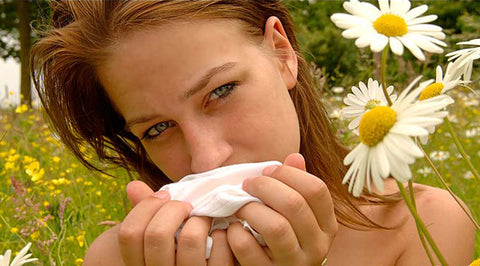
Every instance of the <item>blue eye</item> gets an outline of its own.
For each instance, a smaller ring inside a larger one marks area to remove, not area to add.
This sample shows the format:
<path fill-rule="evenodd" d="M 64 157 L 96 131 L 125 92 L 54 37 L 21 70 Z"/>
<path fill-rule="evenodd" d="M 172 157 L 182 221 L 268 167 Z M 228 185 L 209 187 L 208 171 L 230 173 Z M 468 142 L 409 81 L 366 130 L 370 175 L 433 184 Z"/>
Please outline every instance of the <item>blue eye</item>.
<path fill-rule="evenodd" d="M 218 99 L 224 98 L 230 95 L 231 92 L 235 89 L 236 85 L 235 83 L 231 83 L 220 86 L 211 92 L 208 100 L 210 101 Z"/>
<path fill-rule="evenodd" d="M 174 125 L 173 124 L 171 121 L 165 121 L 156 124 L 150 128 L 146 131 L 143 137 L 143 139 L 151 139 L 161 134 L 170 127 Z"/>

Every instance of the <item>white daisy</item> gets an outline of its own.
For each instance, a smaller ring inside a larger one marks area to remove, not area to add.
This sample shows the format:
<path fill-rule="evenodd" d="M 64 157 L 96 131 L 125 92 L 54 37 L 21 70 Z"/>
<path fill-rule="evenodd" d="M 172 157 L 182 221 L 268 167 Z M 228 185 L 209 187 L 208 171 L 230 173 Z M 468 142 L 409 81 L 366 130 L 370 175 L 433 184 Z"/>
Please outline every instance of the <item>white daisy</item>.
<path fill-rule="evenodd" d="M 352 130 L 358 127 L 361 119 L 362 115 L 373 108 L 377 106 L 388 106 L 388 103 L 384 94 L 382 87 L 379 82 L 370 78 L 368 81 L 367 86 L 362 82 L 359 82 L 359 87 L 353 86 L 352 89 L 353 93 L 349 93 L 345 99 L 344 97 L 344 102 L 347 106 L 342 109 L 342 113 L 344 117 L 349 118 L 356 118 L 349 123 L 348 128 Z M 389 96 L 392 101 L 395 101 L 397 96 L 392 94 L 393 90 L 393 86 L 388 86 L 387 91 Z"/>
<path fill-rule="evenodd" d="M 449 61 L 455 60 L 454 62 L 455 66 L 462 69 L 463 80 L 470 81 L 472 72 L 473 65 L 473 61 L 480 58 L 480 39 L 476 39 L 468 41 L 457 43 L 457 45 L 465 45 L 478 46 L 474 47 L 463 49 L 449 53 L 445 56 L 449 57 Z"/>
<path fill-rule="evenodd" d="M 434 53 L 443 53 L 443 49 L 439 46 L 447 47 L 446 43 L 440 40 L 446 38 L 441 27 L 434 25 L 425 23 L 431 22 L 437 19 L 437 15 L 420 16 L 426 12 L 428 8 L 427 4 L 410 9 L 411 5 L 410 1 L 406 0 L 387 0 L 378 0 L 380 9 L 369 3 L 356 0 L 351 0 L 343 3 L 344 9 L 351 14 L 339 13 L 335 13 L 330 17 L 337 27 L 344 29 L 342 36 L 348 39 L 356 39 L 355 44 L 357 47 L 362 48 L 369 46 L 373 52 L 380 52 L 389 44 L 392 52 L 397 55 L 402 55 L 404 51 L 404 46 L 411 51 L 414 56 L 420 60 L 426 60 L 422 50 Z"/>
<path fill-rule="evenodd" d="M 445 72 L 444 76 L 442 68 L 439 64 L 436 69 L 436 78 L 434 83 L 428 85 L 421 93 L 418 100 L 424 100 L 438 95 L 443 94 L 447 91 L 454 88 L 464 82 L 459 79 L 461 75 L 458 68 L 455 68 L 455 65 L 453 63 L 449 63 Z"/>
<path fill-rule="evenodd" d="M 444 93 L 454 88 L 463 83 L 460 79 L 461 74 L 458 69 L 453 63 L 449 63 L 445 72 L 445 75 L 443 75 L 442 67 L 437 65 L 436 72 L 436 78 L 434 83 L 430 82 L 424 83 L 428 85 L 420 94 L 419 99 L 421 101 L 426 100 Z M 424 136 L 420 136 L 420 140 L 422 144 L 426 144 L 428 140 L 428 135 Z M 434 133 L 435 129 L 435 125 L 427 128 L 429 134 Z M 441 112 L 440 114 L 439 112 L 438 117 L 443 117 Z"/>
<path fill-rule="evenodd" d="M 449 158 L 450 157 L 450 153 L 447 151 L 432 151 L 429 155 L 432 160 L 435 161 L 443 161 Z"/>
<path fill-rule="evenodd" d="M 15 257 L 10 264 L 11 250 L 7 250 L 4 255 L 0 255 L 0 266 L 19 266 L 24 264 L 30 262 L 38 260 L 37 258 L 33 258 L 29 259 L 32 255 L 33 254 L 27 254 L 28 251 L 32 243 L 28 243 Z"/>
<path fill-rule="evenodd" d="M 448 113 L 441 110 L 453 102 L 452 97 L 445 95 L 440 95 L 424 101 L 417 101 L 418 96 L 426 85 L 411 90 L 421 77 L 412 82 L 399 96 L 392 106 L 376 106 L 362 116 L 359 127 L 359 136 L 361 143 L 344 158 L 344 165 L 351 165 L 344 178 L 343 183 L 349 183 L 349 190 L 355 196 L 359 196 L 365 186 L 371 192 L 371 181 L 380 192 L 384 190 L 383 179 L 391 175 L 400 182 L 408 181 L 412 175 L 409 165 L 413 163 L 415 159 L 424 156 L 411 137 L 427 135 L 426 127 L 438 125 Z"/>

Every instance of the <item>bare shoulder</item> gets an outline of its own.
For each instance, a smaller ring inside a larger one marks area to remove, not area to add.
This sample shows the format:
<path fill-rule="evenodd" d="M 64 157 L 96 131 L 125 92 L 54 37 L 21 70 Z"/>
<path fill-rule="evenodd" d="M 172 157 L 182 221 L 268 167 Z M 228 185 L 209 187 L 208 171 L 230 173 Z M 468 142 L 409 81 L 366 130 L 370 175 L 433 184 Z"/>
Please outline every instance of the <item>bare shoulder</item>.
<path fill-rule="evenodd" d="M 102 233 L 92 244 L 89 248 L 85 256 L 84 261 L 84 266 L 94 265 L 98 266 L 105 265 L 124 265 L 120 252 L 117 240 L 119 225 L 117 225 Z"/>
<path fill-rule="evenodd" d="M 423 185 L 415 184 L 415 187 L 419 190 L 415 194 L 415 199 L 419 215 L 427 227 L 435 242 L 449 264 L 454 265 L 468 265 L 472 258 L 473 254 L 475 233 L 473 224 L 465 213 L 448 191 L 441 189 Z M 416 227 L 413 219 L 409 219 L 401 229 L 407 244 L 403 253 L 397 262 L 397 265 L 412 265 L 413 262 L 417 263 L 423 260 L 426 264 L 430 264 L 418 236 Z M 467 206 L 459 199 L 464 208 L 468 210 Z"/>

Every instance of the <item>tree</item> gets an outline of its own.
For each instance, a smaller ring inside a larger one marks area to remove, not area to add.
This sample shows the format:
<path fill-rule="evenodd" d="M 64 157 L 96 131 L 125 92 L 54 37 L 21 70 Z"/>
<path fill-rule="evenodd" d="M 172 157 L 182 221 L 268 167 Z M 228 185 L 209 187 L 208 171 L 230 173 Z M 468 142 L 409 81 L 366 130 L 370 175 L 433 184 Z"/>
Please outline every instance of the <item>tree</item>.
<path fill-rule="evenodd" d="M 19 21 L 18 25 L 20 44 L 21 78 L 21 93 L 23 96 L 22 103 L 31 104 L 31 86 L 29 68 L 29 59 L 31 47 L 31 31 L 29 23 L 30 21 L 30 2 L 27 0 L 20 0 L 17 2 L 17 6 Z"/>
<path fill-rule="evenodd" d="M 0 55 L 2 59 L 13 58 L 20 62 L 21 66 L 21 93 L 24 97 L 21 102 L 31 106 L 31 85 L 29 69 L 29 61 L 31 45 L 32 41 L 35 37 L 31 29 L 31 24 L 49 16 L 49 9 L 47 1 L 39 0 L 0 0 Z"/>

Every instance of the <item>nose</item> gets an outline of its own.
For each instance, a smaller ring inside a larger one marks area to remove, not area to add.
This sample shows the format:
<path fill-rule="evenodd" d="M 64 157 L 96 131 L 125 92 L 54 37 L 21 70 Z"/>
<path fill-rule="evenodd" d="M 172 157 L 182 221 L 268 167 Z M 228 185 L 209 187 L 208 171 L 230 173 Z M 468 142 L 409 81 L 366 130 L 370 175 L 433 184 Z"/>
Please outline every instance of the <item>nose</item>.
<path fill-rule="evenodd" d="M 187 128 L 184 128 L 184 136 L 186 144 L 191 160 L 191 169 L 192 173 L 198 173 L 203 172 L 217 168 L 223 165 L 231 156 L 233 152 L 233 148 L 232 147 L 224 136 L 223 131 L 213 124 L 209 126 L 205 124 L 200 125 L 191 125 Z"/>

